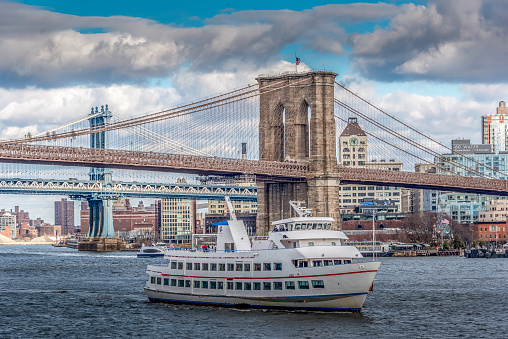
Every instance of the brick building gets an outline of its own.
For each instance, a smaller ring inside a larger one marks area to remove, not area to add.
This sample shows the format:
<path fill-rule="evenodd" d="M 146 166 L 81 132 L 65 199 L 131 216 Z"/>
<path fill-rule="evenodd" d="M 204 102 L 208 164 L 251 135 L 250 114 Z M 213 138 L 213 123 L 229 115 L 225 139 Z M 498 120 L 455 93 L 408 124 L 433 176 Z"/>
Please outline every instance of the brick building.
<path fill-rule="evenodd" d="M 75 234 L 74 209 L 74 201 L 69 201 L 65 198 L 62 198 L 61 201 L 55 201 L 54 203 L 55 209 L 54 207 L 55 219 L 55 225 L 61 225 L 61 231 L 65 234 Z"/>
<path fill-rule="evenodd" d="M 153 230 L 155 226 L 156 216 L 156 210 L 154 205 L 147 208 L 144 207 L 143 202 L 139 202 L 138 207 L 131 207 L 129 199 L 123 199 L 114 203 L 113 208 L 113 224 L 115 232 L 129 232 L 134 230 L 147 229 Z M 81 233 L 87 233 L 90 225 L 88 204 L 82 201 L 81 206 L 80 215 Z"/>

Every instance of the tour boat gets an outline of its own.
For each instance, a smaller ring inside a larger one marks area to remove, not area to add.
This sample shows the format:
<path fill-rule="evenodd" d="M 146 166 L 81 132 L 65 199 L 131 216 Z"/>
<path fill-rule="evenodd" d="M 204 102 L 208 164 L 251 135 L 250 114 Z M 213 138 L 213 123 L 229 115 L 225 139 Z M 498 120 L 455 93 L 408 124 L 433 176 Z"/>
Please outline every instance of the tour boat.
<path fill-rule="evenodd" d="M 139 258 L 154 257 L 164 257 L 164 250 L 162 246 L 158 246 L 158 244 L 153 246 L 144 246 L 144 244 L 143 244 L 140 250 L 137 254 L 138 259 Z"/>
<path fill-rule="evenodd" d="M 147 268 L 148 280 L 145 287 L 145 292 L 150 301 L 180 304 L 190 304 L 245 308 L 318 310 L 323 311 L 348 311 L 359 312 L 373 284 L 373 280 L 380 265 L 380 262 L 355 262 L 363 257 L 356 247 L 344 245 L 347 238 L 343 232 L 331 230 L 333 219 L 329 217 L 312 217 L 309 209 L 302 207 L 300 202 L 289 202 L 298 216 L 272 222 L 273 231 L 266 236 L 255 236 L 250 240 L 242 221 L 237 220 L 233 212 L 227 225 L 218 225 L 216 246 L 209 249 L 205 247 L 201 249 L 167 249 L 164 257 L 170 261 L 159 264 L 149 264 Z M 230 200 L 225 199 L 231 212 Z"/>

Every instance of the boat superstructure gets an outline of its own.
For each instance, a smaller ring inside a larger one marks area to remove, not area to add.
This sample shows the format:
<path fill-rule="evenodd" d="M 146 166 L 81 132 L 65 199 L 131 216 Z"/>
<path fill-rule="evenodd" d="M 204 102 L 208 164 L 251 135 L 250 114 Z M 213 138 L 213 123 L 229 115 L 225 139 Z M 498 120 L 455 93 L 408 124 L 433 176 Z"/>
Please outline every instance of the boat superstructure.
<path fill-rule="evenodd" d="M 360 311 L 380 264 L 379 262 L 354 262 L 363 257 L 356 247 L 344 245 L 347 238 L 343 232 L 331 230 L 332 218 L 310 216 L 310 211 L 301 207 L 301 203 L 291 202 L 296 212 L 297 216 L 273 222 L 273 231 L 268 234 L 249 238 L 242 221 L 237 220 L 233 214 L 227 225 L 218 226 L 216 247 L 192 250 L 167 249 L 164 257 L 170 261 L 163 264 L 149 264 L 147 270 L 148 276 L 145 291 L 150 300 L 156 302 L 183 303 L 235 307 Z"/>

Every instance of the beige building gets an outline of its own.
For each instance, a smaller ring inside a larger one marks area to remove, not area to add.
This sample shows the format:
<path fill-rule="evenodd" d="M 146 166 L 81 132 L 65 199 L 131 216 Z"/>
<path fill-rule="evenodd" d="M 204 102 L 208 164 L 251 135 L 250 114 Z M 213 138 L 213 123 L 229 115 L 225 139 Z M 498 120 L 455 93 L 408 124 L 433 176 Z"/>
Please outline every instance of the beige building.
<path fill-rule="evenodd" d="M 356 167 L 381 170 L 400 171 L 403 164 L 392 159 L 388 161 L 382 159 L 378 161 L 375 160 L 367 161 L 368 147 L 367 135 L 359 125 L 356 118 L 348 118 L 348 124 L 339 137 L 339 143 L 340 147 L 339 154 L 339 160 L 341 165 L 349 167 Z M 339 204 L 341 213 L 348 213 L 353 212 L 354 208 L 362 203 L 364 198 L 372 198 L 378 200 L 390 200 L 395 203 L 399 211 L 401 211 L 401 189 L 396 187 L 365 185 L 340 185 Z"/>
<path fill-rule="evenodd" d="M 479 213 L 479 222 L 506 222 L 508 215 L 508 200 L 491 200 L 487 206 L 487 210 Z"/>
<path fill-rule="evenodd" d="M 165 242 L 172 242 L 178 244 L 190 243 L 192 235 L 195 231 L 196 223 L 196 201 L 194 200 L 182 198 L 163 198 L 161 204 L 161 240 Z"/>
<path fill-rule="evenodd" d="M 232 200 L 233 208 L 235 209 L 235 213 L 257 213 L 257 201 L 236 201 Z M 228 213 L 226 202 L 222 200 L 208 200 L 208 214 L 224 214 Z"/>

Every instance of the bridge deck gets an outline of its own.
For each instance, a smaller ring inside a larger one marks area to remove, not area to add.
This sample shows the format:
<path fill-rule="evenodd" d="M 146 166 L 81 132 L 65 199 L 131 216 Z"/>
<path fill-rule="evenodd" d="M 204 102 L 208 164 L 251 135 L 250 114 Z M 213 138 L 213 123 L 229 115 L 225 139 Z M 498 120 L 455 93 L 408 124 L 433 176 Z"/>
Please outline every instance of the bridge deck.
<path fill-rule="evenodd" d="M 285 181 L 305 181 L 308 176 L 308 164 L 302 163 L 297 163 L 234 159 L 149 152 L 66 147 L 17 144 L 0 144 L 0 162 L 40 164 L 133 169 L 153 171 L 172 172 L 207 175 L 232 175 L 249 174 L 254 175 L 261 180 L 278 182 Z M 338 174 L 344 184 L 354 183 L 360 184 L 418 188 L 468 192 L 483 194 L 508 195 L 508 181 L 506 180 L 424 173 L 378 170 L 338 166 Z"/>

